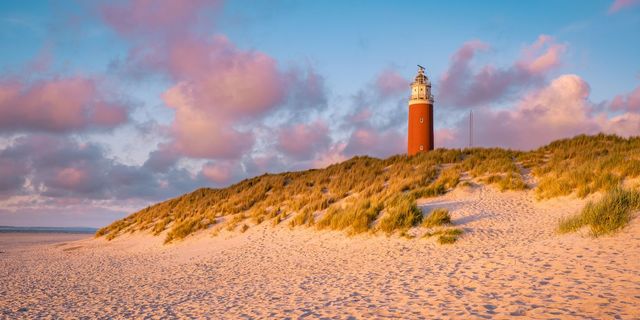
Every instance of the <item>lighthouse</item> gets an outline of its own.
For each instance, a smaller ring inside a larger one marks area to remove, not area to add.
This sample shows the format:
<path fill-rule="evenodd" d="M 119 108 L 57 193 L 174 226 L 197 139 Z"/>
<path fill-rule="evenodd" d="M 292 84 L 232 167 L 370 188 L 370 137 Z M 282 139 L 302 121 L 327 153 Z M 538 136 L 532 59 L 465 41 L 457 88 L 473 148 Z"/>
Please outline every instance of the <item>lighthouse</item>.
<path fill-rule="evenodd" d="M 409 100 L 408 133 L 408 146 L 407 151 L 408 155 L 414 155 L 420 152 L 434 150 L 433 113 L 433 108 L 434 100 L 431 91 L 431 84 L 428 78 L 425 74 L 425 70 L 423 66 L 418 66 L 418 73 L 415 78 L 414 82 L 411 83 L 411 95 Z"/>

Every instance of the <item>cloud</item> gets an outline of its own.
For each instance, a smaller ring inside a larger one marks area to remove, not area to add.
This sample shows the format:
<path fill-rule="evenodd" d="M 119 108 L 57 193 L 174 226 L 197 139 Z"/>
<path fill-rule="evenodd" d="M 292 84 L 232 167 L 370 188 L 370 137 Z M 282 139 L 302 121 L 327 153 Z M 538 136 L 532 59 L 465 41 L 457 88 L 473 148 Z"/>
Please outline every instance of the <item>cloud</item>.
<path fill-rule="evenodd" d="M 552 37 L 545 35 L 540 35 L 536 41 L 522 50 L 521 57 L 511 65 L 505 68 L 500 68 L 490 65 L 486 65 L 474 70 L 471 65 L 471 61 L 479 52 L 488 50 L 489 44 L 476 40 L 467 42 L 452 56 L 449 66 L 440 78 L 437 97 L 441 104 L 462 107 L 474 106 L 497 101 L 504 98 L 515 91 L 542 82 L 547 73 L 561 64 L 561 55 L 566 51 L 566 45 L 555 43 Z"/>
<path fill-rule="evenodd" d="M 406 97 L 409 92 L 409 82 L 395 70 L 387 68 L 383 70 L 374 77 L 372 81 L 352 96 L 352 111 L 341 117 L 338 128 L 347 134 L 345 138 L 336 141 L 316 155 L 312 165 L 321 167 L 344 160 L 357 155 L 366 155 L 384 158 L 396 154 L 405 152 L 407 143 L 405 131 L 408 112 Z"/>
<path fill-rule="evenodd" d="M 309 66 L 303 69 L 293 68 L 284 71 L 275 59 L 262 52 L 240 49 L 222 34 L 210 35 L 206 30 L 198 30 L 198 21 L 204 9 L 214 13 L 220 8 L 219 4 L 200 1 L 175 2 L 167 1 L 133 1 L 113 7 L 108 6 L 103 9 L 105 20 L 120 34 L 132 44 L 125 64 L 131 68 L 164 75 L 172 84 L 161 96 L 166 106 L 175 110 L 174 120 L 169 126 L 170 138 L 158 152 L 176 154 L 185 158 L 216 160 L 239 159 L 252 152 L 258 138 L 255 131 L 266 117 L 278 113 L 281 118 L 294 118 L 301 122 L 305 117 L 305 110 L 320 109 L 326 106 L 326 95 L 323 78 Z"/>
<path fill-rule="evenodd" d="M 223 162 L 213 163 L 215 162 L 210 162 L 203 165 L 201 173 L 206 179 L 219 185 L 227 184 L 233 180 L 234 176 L 234 171 L 238 171 L 240 169 L 237 163 Z"/>
<path fill-rule="evenodd" d="M 608 10 L 608 14 L 613 14 L 620 11 L 637 5 L 640 4 L 640 0 L 614 0 Z"/>
<path fill-rule="evenodd" d="M 149 153 L 148 159 L 144 162 L 143 167 L 147 168 L 155 172 L 165 172 L 174 166 L 179 159 L 179 155 L 172 150 L 165 144 L 160 144 L 158 149 Z"/>
<path fill-rule="evenodd" d="M 101 7 L 101 13 L 104 19 L 120 34 L 129 37 L 152 37 L 160 35 L 173 35 L 175 32 L 177 37 L 191 26 L 199 19 L 204 18 L 206 12 L 218 10 L 221 7 L 222 1 L 208 0 L 184 0 L 180 1 L 166 0 L 132 0 L 118 3 L 110 3 Z"/>
<path fill-rule="evenodd" d="M 554 140 L 573 136 L 579 134 L 593 134 L 601 132 L 615 133 L 623 136 L 636 135 L 640 132 L 640 113 L 626 113 L 622 115 L 611 117 L 606 112 L 601 112 L 589 101 L 590 89 L 589 84 L 577 75 L 562 75 L 552 80 L 547 86 L 529 92 L 516 102 L 514 107 L 510 109 L 499 110 L 486 107 L 474 109 L 474 137 L 475 145 L 506 147 L 525 150 L 539 147 Z M 444 141 L 446 145 L 459 147 L 468 145 L 467 117 L 458 122 L 457 129 L 451 128 L 444 136 Z"/>
<path fill-rule="evenodd" d="M 390 69 L 385 69 L 378 75 L 375 81 L 375 85 L 376 91 L 382 98 L 387 97 L 408 92 L 410 83 L 407 79 L 400 75 L 396 70 Z"/>
<path fill-rule="evenodd" d="M 279 128 L 276 134 L 277 138 L 276 148 L 284 154 L 297 160 L 309 160 L 313 158 L 319 153 L 327 151 L 330 145 L 331 141 L 327 124 L 322 121 L 317 121 L 310 124 L 296 124 Z"/>
<path fill-rule="evenodd" d="M 17 157 L 7 158 L 0 152 L 0 177 L 3 177 L 0 180 L 0 199 L 4 197 L 18 193 L 22 188 L 26 181 L 25 177 L 28 171 L 27 167 L 23 160 Z"/>
<path fill-rule="evenodd" d="M 77 76 L 35 81 L 31 83 L 24 80 L 14 78 L 0 82 L 0 132 L 39 132 L 62 133 L 75 132 L 94 129 L 106 129 L 113 128 L 124 123 L 128 120 L 128 108 L 121 103 L 106 98 L 114 93 L 101 92 L 95 79 Z"/>
<path fill-rule="evenodd" d="M 621 111 L 636 112 L 640 112 L 640 85 L 627 94 L 623 94 L 615 96 L 609 104 L 609 108 L 613 111 Z"/>
<path fill-rule="evenodd" d="M 358 155 L 367 155 L 384 158 L 396 154 L 405 152 L 407 145 L 406 136 L 394 130 L 380 131 L 368 126 L 363 126 L 353 131 L 344 149 L 344 154 L 349 156 Z"/>
<path fill-rule="evenodd" d="M 108 157 L 100 145 L 93 143 L 81 143 L 72 138 L 48 135 L 28 135 L 17 138 L 8 146 L 0 151 L 0 172 L 8 173 L 0 185 L 0 193 L 35 195 L 52 198 L 107 200 L 124 199 L 162 199 L 168 196 L 174 196 L 203 184 L 186 170 L 171 168 L 159 173 L 152 170 L 147 166 L 124 165 Z"/>

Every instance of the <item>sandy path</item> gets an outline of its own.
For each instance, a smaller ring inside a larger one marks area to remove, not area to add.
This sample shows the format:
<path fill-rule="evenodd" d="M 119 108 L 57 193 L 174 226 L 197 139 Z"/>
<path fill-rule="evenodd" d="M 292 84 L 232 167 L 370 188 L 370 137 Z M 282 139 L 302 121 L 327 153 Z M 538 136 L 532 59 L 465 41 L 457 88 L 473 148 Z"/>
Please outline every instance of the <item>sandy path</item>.
<path fill-rule="evenodd" d="M 439 246 L 431 239 L 411 239 L 364 236 L 349 238 L 337 233 L 273 228 L 266 224 L 251 228 L 244 234 L 222 234 L 214 239 L 204 233 L 178 244 L 162 247 L 161 239 L 140 235 L 128 236 L 108 243 L 103 240 L 82 240 L 61 245 L 47 244 L 25 247 L 10 246 L 0 234 L 0 282 L 0 317 L 137 317 L 284 318 L 459 318 L 611 318 L 640 319 L 640 220 L 635 218 L 631 226 L 616 236 L 591 239 L 578 234 L 559 236 L 552 231 L 559 217 L 576 212 L 584 201 L 561 199 L 538 203 L 528 193 L 499 193 L 490 188 L 481 188 L 473 192 L 458 190 L 442 197 L 420 202 L 422 208 L 445 207 L 452 209 L 453 221 L 467 233 L 453 246 Z"/>

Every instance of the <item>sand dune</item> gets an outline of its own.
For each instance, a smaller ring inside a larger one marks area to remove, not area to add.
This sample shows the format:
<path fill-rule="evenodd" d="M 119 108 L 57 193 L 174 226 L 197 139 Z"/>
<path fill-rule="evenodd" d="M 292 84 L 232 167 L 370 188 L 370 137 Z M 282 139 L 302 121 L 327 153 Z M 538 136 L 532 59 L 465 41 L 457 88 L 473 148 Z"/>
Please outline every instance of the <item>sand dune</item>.
<path fill-rule="evenodd" d="M 609 318 L 638 319 L 640 314 L 640 221 L 636 218 L 629 227 L 616 235 L 594 239 L 583 233 L 559 235 L 553 231 L 559 218 L 577 212 L 586 201 L 566 197 L 537 203 L 530 192 L 499 192 L 490 187 L 480 187 L 475 190 L 458 189 L 442 197 L 418 201 L 422 209 L 445 207 L 451 210 L 454 223 L 466 231 L 455 245 L 439 245 L 432 239 L 410 239 L 368 235 L 349 238 L 339 233 L 302 229 L 290 230 L 284 226 L 274 228 L 268 223 L 252 227 L 245 233 L 221 233 L 216 237 L 205 231 L 176 244 L 162 245 L 163 237 L 136 234 L 119 237 L 109 243 L 103 239 L 59 239 L 59 243 L 14 238 L 8 234 L 0 235 L 0 318 L 63 317 L 125 317 L 172 318 L 176 317 L 243 318 L 425 318 Z"/>

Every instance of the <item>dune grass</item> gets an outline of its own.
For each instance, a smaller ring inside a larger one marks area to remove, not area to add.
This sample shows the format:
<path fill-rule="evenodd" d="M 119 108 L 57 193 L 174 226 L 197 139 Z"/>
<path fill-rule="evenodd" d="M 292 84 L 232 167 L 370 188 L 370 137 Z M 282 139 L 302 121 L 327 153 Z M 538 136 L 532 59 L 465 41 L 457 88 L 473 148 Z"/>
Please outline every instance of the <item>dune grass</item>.
<path fill-rule="evenodd" d="M 450 214 L 448 209 L 442 208 L 437 208 L 430 212 L 428 216 L 423 219 L 421 226 L 427 228 L 446 225 L 451 223 L 451 219 Z"/>
<path fill-rule="evenodd" d="M 396 197 L 392 200 L 386 208 L 386 212 L 379 223 L 378 229 L 388 234 L 391 234 L 397 230 L 405 231 L 421 222 L 423 217 L 421 210 L 417 207 L 414 197 L 404 194 Z"/>
<path fill-rule="evenodd" d="M 398 155 L 383 159 L 357 157 L 321 169 L 275 174 L 266 174 L 242 181 L 226 188 L 216 189 L 205 188 L 150 206 L 99 230 L 95 236 L 111 239 L 125 233 L 146 231 L 155 235 L 166 233 L 166 241 L 171 242 L 208 227 L 218 221 L 223 220 L 227 230 L 236 231 L 243 219 L 250 219 L 255 225 L 270 220 L 270 225 L 278 225 L 288 217 L 292 217 L 288 224 L 292 227 L 308 227 L 316 224 L 318 228 L 338 230 L 353 234 L 379 230 L 386 233 L 401 232 L 422 222 L 422 217 L 414 203 L 416 199 L 441 195 L 457 187 L 463 174 L 470 178 L 469 184 L 481 183 L 493 185 L 501 191 L 527 189 L 521 172 L 526 168 L 539 181 L 534 191 L 538 200 L 573 194 L 583 197 L 596 192 L 614 190 L 627 179 L 640 176 L 640 138 L 623 138 L 607 135 L 577 137 L 557 141 L 536 150 L 525 152 L 494 148 L 438 149 L 414 156 Z"/>
<path fill-rule="evenodd" d="M 615 188 L 606 193 L 599 201 L 593 202 L 589 202 L 582 210 L 580 214 L 561 220 L 557 229 L 561 233 L 575 232 L 583 227 L 588 226 L 591 234 L 596 237 L 613 233 L 623 228 L 628 224 L 632 217 L 632 212 L 640 210 L 640 192 L 633 190 L 627 190 L 619 188 Z"/>
<path fill-rule="evenodd" d="M 372 224 L 378 216 L 383 206 L 380 203 L 372 204 L 370 200 L 366 199 L 362 199 L 354 203 L 348 205 L 344 208 L 336 206 L 332 206 L 318 223 L 318 228 L 323 229 L 327 228 L 335 230 L 346 230 L 349 235 L 352 235 L 369 231 Z"/>
<path fill-rule="evenodd" d="M 315 222 L 314 218 L 313 211 L 309 209 L 304 209 L 303 211 L 294 216 L 292 220 L 289 222 L 289 226 L 292 227 L 301 226 L 305 225 L 308 226 L 312 226 Z"/>
<path fill-rule="evenodd" d="M 434 236 L 438 236 L 437 242 L 440 244 L 451 244 L 455 243 L 458 239 L 464 232 L 461 228 L 447 228 L 445 229 L 441 229 L 434 232 L 426 232 L 421 238 L 429 238 Z"/>
<path fill-rule="evenodd" d="M 538 199 L 546 199 L 575 193 L 579 197 L 585 197 L 590 194 L 601 191 L 606 192 L 618 187 L 623 180 L 640 176 L 640 137 L 623 138 L 613 135 L 600 134 L 595 136 L 580 135 L 570 139 L 559 140 L 532 152 L 523 159 L 532 170 L 532 174 L 541 179 L 535 191 Z"/>

